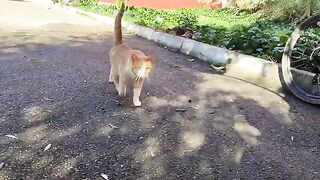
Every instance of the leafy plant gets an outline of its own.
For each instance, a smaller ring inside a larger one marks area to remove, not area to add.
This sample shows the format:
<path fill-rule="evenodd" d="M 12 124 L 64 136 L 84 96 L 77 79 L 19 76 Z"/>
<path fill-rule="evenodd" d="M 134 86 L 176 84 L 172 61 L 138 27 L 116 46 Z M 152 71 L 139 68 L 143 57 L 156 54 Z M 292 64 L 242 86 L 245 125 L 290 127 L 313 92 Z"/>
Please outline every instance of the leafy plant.
<path fill-rule="evenodd" d="M 81 4 L 90 6 L 97 5 L 98 0 L 79 0 L 79 4 L 80 2 Z"/>
<path fill-rule="evenodd" d="M 232 0 L 233 4 L 237 7 L 236 8 L 249 10 L 253 12 L 255 12 L 259 10 L 261 12 L 266 16 L 270 17 L 274 19 L 286 20 L 292 22 L 296 20 L 299 22 L 306 17 L 320 10 L 320 0 Z"/>
<path fill-rule="evenodd" d="M 126 11 L 131 16 L 125 16 L 126 20 L 141 25 L 157 29 L 170 29 L 167 31 L 177 31 L 184 28 L 190 29 L 195 32 L 197 36 L 196 40 L 202 42 L 213 45 L 223 47 L 230 50 L 240 51 L 244 53 L 264 58 L 276 62 L 280 62 L 284 46 L 294 27 L 288 24 L 276 22 L 276 21 L 261 17 L 246 11 L 240 11 L 232 9 L 215 10 L 209 9 L 181 9 L 176 11 L 162 10 L 158 10 L 146 8 L 139 8 L 131 7 Z M 85 9 L 91 11 L 110 16 L 113 16 L 117 6 L 108 6 L 94 5 L 92 6 L 84 5 L 79 6 Z M 313 36 L 314 42 L 308 44 L 314 45 L 315 43 L 320 42 L 320 36 L 319 32 L 310 32 L 308 36 Z M 298 45 L 304 46 L 306 42 L 302 39 Z"/>
<path fill-rule="evenodd" d="M 271 1 L 274 1 L 272 0 L 231 0 L 234 5 L 238 8 L 242 9 L 255 10 L 262 6 L 263 6 L 267 3 Z"/>
<path fill-rule="evenodd" d="M 176 17 L 178 26 L 181 27 L 194 28 L 197 23 L 198 23 L 197 19 L 198 19 L 197 15 L 188 9 L 181 9 L 176 12 Z"/>

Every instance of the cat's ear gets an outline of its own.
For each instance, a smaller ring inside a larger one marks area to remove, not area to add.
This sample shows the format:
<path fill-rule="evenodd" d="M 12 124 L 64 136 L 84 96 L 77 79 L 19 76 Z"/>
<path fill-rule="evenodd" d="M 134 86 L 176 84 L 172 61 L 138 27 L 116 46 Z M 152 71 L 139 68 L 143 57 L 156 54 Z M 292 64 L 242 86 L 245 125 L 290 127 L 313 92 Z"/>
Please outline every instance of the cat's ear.
<path fill-rule="evenodd" d="M 155 58 L 153 56 L 149 56 L 147 60 L 148 62 L 149 60 L 154 67 L 155 64 Z"/>
<path fill-rule="evenodd" d="M 139 57 L 134 53 L 131 54 L 131 58 L 133 62 L 133 63 L 138 62 L 139 62 Z"/>

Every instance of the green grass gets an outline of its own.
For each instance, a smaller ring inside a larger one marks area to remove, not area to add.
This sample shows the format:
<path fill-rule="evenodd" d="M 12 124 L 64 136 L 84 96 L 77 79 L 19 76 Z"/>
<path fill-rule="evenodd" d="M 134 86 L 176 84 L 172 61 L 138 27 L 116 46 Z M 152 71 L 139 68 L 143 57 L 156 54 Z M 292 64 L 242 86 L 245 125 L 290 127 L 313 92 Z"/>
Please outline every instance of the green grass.
<path fill-rule="evenodd" d="M 227 29 L 231 29 L 232 27 L 241 25 L 246 26 L 248 26 L 252 24 L 254 22 L 240 21 L 228 21 L 221 19 L 213 17 L 200 16 L 198 19 L 198 25 L 207 25 L 211 27 L 222 27 Z"/>

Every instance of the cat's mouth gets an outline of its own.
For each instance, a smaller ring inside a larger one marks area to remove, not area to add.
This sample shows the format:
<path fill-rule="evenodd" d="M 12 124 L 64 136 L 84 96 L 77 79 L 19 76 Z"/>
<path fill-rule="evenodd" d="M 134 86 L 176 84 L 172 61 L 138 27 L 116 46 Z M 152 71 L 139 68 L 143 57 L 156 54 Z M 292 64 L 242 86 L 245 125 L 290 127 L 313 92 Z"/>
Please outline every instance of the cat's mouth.
<path fill-rule="evenodd" d="M 137 75 L 133 75 L 132 77 L 133 79 L 138 81 L 139 80 L 148 79 L 148 76 L 144 76 L 142 77 Z"/>
<path fill-rule="evenodd" d="M 137 81 L 143 79 L 143 77 L 137 76 L 136 75 L 132 77 L 133 79 Z"/>
<path fill-rule="evenodd" d="M 142 70 L 138 70 L 140 71 L 132 72 L 132 78 L 135 80 L 142 80 L 148 78 L 148 73 Z"/>

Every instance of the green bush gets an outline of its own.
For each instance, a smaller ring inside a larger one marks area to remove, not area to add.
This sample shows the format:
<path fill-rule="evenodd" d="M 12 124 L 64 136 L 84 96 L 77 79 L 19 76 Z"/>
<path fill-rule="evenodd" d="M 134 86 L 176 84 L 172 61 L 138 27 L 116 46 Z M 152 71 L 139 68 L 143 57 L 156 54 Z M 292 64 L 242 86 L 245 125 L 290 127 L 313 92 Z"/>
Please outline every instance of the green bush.
<path fill-rule="evenodd" d="M 291 22 L 296 20 L 302 19 L 300 18 L 304 16 L 308 16 L 311 14 L 320 10 L 320 0 L 277 0 L 279 1 L 274 0 L 270 1 L 264 7 L 263 12 L 269 16 L 274 19 L 286 20 Z"/>
<path fill-rule="evenodd" d="M 250 10 L 253 12 L 259 11 L 260 12 L 266 16 L 270 18 L 284 20 L 292 22 L 298 19 L 298 20 L 302 17 L 307 16 L 316 12 L 320 10 L 320 0 L 232 0 L 236 7 L 240 9 L 243 9 Z"/>
<path fill-rule="evenodd" d="M 79 2 L 80 3 L 84 5 L 89 5 L 90 6 L 97 5 L 98 0 L 78 0 Z"/>
<path fill-rule="evenodd" d="M 236 7 L 240 9 L 255 10 L 260 8 L 266 4 L 274 0 L 232 0 L 232 2 Z"/>
<path fill-rule="evenodd" d="M 281 58 L 283 48 L 287 40 L 293 29 L 293 28 L 287 26 L 282 24 L 276 24 L 271 22 L 265 21 L 261 21 L 253 24 L 249 26 L 240 26 L 242 25 L 235 26 L 230 29 L 223 28 L 219 27 L 201 26 L 197 26 L 197 31 L 201 33 L 201 38 L 199 41 L 209 44 L 215 45 L 226 48 L 230 50 L 234 50 L 241 51 L 247 54 L 253 55 L 267 59 L 278 62 Z"/>
<path fill-rule="evenodd" d="M 194 31 L 197 32 L 197 41 L 226 48 L 232 50 L 241 51 L 247 54 L 253 55 L 277 62 L 280 62 L 284 46 L 289 36 L 292 32 L 294 27 L 288 24 L 280 23 L 266 18 L 262 18 L 246 11 L 239 11 L 232 9 L 217 10 L 203 9 L 183 9 L 175 11 L 169 11 L 144 8 L 138 8 L 130 7 L 127 11 L 126 20 L 141 25 L 157 29 L 172 29 L 185 27 Z M 110 16 L 115 16 L 114 12 L 117 10 L 116 6 L 101 6 L 81 5 L 80 7 L 90 11 Z M 320 41 L 320 36 L 319 32 L 310 32 L 310 36 L 314 36 L 315 43 Z M 301 42 L 302 47 L 305 42 Z"/>
<path fill-rule="evenodd" d="M 175 12 L 176 16 L 175 16 L 177 21 L 178 27 L 181 27 L 194 28 L 197 23 L 198 23 L 197 19 L 198 19 L 197 15 L 188 9 L 181 9 Z"/>
<path fill-rule="evenodd" d="M 173 26 L 175 25 L 171 25 L 174 23 L 173 14 L 171 11 L 158 10 L 146 8 L 134 8 L 132 7 L 126 12 L 132 14 L 132 21 L 137 24 L 155 28 L 168 28 L 169 26 Z"/>

